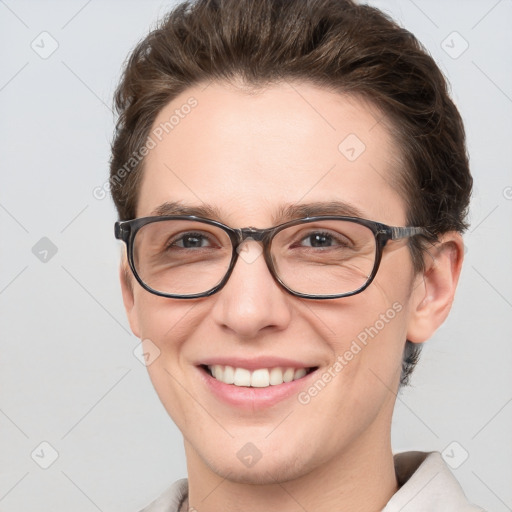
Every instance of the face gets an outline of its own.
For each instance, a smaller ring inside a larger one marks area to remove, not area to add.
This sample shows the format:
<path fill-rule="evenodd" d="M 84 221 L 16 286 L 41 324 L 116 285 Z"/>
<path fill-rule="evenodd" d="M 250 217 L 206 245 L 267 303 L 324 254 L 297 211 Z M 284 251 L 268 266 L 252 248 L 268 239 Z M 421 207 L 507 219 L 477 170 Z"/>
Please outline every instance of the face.
<path fill-rule="evenodd" d="M 142 339 L 149 339 L 158 349 L 159 355 L 147 368 L 160 400 L 184 435 L 189 471 L 209 471 L 236 481 L 257 483 L 284 481 L 334 466 L 337 461 L 364 457 L 389 443 L 390 423 L 406 337 L 415 338 L 414 313 L 418 303 L 418 288 L 406 242 L 397 240 L 386 245 L 377 277 L 363 293 L 340 299 L 319 301 L 291 296 L 274 281 L 267 267 L 258 242 L 248 241 L 224 289 L 209 297 L 191 300 L 162 298 L 144 291 L 133 279 L 123 283 L 124 299 L 133 332 Z M 394 226 L 406 225 L 405 202 L 392 184 L 397 171 L 395 144 L 376 110 L 360 100 L 335 94 L 308 84 L 279 84 L 252 94 L 218 82 L 188 89 L 160 111 L 152 132 L 178 112 L 183 113 L 147 156 L 137 205 L 137 218 L 161 213 L 163 204 L 175 202 L 192 207 L 210 207 L 219 213 L 214 219 L 233 227 L 271 227 L 285 206 L 317 203 L 315 213 L 320 215 L 323 203 L 342 202 L 365 218 Z M 314 370 L 291 382 L 258 388 L 219 383 L 204 367 L 215 364 L 248 370 L 282 368 Z M 195 107 L 183 109 L 192 97 Z"/>

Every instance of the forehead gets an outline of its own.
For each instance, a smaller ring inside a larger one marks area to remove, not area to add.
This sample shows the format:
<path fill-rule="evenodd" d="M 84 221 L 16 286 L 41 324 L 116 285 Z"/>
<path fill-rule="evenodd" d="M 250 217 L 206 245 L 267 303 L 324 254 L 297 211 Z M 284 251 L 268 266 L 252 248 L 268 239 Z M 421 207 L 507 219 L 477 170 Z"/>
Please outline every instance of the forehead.
<path fill-rule="evenodd" d="M 146 158 L 138 200 L 137 217 L 159 213 L 166 202 L 205 207 L 218 219 L 232 225 L 270 225 L 291 206 L 312 203 L 342 203 L 362 216 L 391 224 L 403 223 L 405 217 L 404 202 L 394 186 L 397 169 L 395 144 L 377 109 L 359 99 L 331 92 L 309 84 L 284 82 L 256 91 L 242 90 L 230 85 L 215 82 L 189 88 L 164 107 L 156 118 L 149 135 L 153 146 Z"/>

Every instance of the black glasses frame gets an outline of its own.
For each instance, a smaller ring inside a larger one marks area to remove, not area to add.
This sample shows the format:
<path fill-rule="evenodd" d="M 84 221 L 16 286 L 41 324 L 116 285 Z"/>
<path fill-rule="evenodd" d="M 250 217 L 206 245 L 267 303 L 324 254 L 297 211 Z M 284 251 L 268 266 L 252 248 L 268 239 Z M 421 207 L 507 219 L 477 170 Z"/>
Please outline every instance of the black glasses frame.
<path fill-rule="evenodd" d="M 240 228 L 232 228 L 214 220 L 191 215 L 171 215 L 169 216 L 156 216 L 144 217 L 126 221 L 119 221 L 115 223 L 115 238 L 126 243 L 128 261 L 130 268 L 136 279 L 143 288 L 149 292 L 162 297 L 182 299 L 192 299 L 210 296 L 222 289 L 227 282 L 238 259 L 239 253 L 238 248 L 246 240 L 250 239 L 263 243 L 263 253 L 268 268 L 275 281 L 290 294 L 298 297 L 318 300 L 342 298 L 358 294 L 367 288 L 375 278 L 381 262 L 383 249 L 388 241 L 412 237 L 418 235 L 431 236 L 427 228 L 419 227 L 396 227 L 361 218 L 345 216 L 318 216 L 296 219 L 271 228 L 261 229 L 252 227 Z M 289 288 L 280 278 L 275 270 L 271 255 L 271 243 L 276 234 L 289 227 L 300 224 L 304 224 L 322 220 L 339 220 L 352 222 L 365 226 L 373 232 L 376 242 L 375 262 L 372 271 L 364 285 L 354 291 L 335 295 L 314 295 L 299 293 Z M 148 224 L 169 220 L 185 220 L 196 221 L 215 226 L 226 232 L 232 242 L 232 255 L 229 267 L 224 277 L 216 286 L 205 292 L 189 295 L 169 294 L 155 290 L 146 284 L 139 276 L 134 264 L 133 250 L 135 237 L 138 231 Z"/>

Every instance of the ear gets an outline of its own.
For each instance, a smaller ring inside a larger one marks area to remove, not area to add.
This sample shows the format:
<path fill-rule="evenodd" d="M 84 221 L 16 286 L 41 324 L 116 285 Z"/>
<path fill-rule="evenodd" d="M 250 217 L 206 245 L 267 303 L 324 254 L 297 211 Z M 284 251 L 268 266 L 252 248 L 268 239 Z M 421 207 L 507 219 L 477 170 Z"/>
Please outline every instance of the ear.
<path fill-rule="evenodd" d="M 411 297 L 411 306 L 410 317 L 407 334 L 407 339 L 414 343 L 421 343 L 429 339 L 445 320 L 452 306 L 464 256 L 464 246 L 461 235 L 456 232 L 449 232 L 442 235 L 436 243 L 430 248 L 425 256 L 425 271 L 416 278 Z"/>
<path fill-rule="evenodd" d="M 120 264 L 119 275 L 122 293 L 123 301 L 130 327 L 135 336 L 140 338 L 138 321 L 133 290 L 133 277 L 125 256 L 123 256 Z"/>

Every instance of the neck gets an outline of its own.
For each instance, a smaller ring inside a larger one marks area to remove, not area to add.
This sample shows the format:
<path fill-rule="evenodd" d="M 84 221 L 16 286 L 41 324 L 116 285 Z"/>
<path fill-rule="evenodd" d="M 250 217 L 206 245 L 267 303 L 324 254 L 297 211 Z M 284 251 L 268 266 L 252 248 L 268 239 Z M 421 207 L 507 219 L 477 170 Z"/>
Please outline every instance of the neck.
<path fill-rule="evenodd" d="M 195 510 L 203 512 L 233 512 L 241 510 L 245 512 L 266 512 L 270 510 L 278 510 L 282 512 L 295 512 L 300 509 L 321 512 L 343 511 L 374 512 L 383 508 L 398 488 L 395 473 L 389 436 L 384 444 L 382 439 L 369 444 L 360 439 L 350 444 L 349 448 L 295 479 L 284 481 L 273 479 L 274 484 L 266 482 L 261 484 L 237 482 L 232 478 L 232 474 L 221 475 L 220 471 L 214 472 L 203 462 L 189 444 L 185 442 L 189 479 L 189 499 L 183 510 Z"/>

